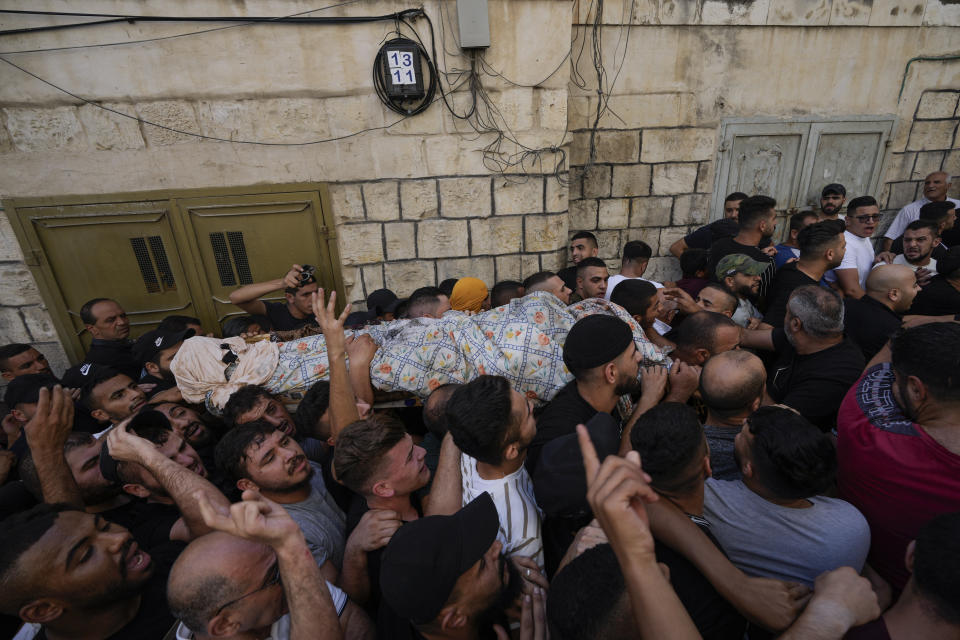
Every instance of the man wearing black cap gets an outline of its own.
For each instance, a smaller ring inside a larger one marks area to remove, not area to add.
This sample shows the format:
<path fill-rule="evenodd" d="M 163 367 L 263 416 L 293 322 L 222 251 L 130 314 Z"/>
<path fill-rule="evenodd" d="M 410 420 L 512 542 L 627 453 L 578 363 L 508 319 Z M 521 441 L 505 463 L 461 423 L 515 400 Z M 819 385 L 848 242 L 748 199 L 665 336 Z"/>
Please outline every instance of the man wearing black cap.
<path fill-rule="evenodd" d="M 294 264 L 283 277 L 263 282 L 245 285 L 230 293 L 230 302 L 250 314 L 267 316 L 274 329 L 280 331 L 288 331 L 315 324 L 311 303 L 311 295 L 319 289 L 314 274 L 313 267 Z M 265 302 L 259 298 L 283 287 L 286 302 Z"/>
<path fill-rule="evenodd" d="M 494 624 L 506 625 L 504 611 L 520 592 L 520 578 L 515 569 L 501 554 L 501 545 L 497 538 L 499 518 L 492 499 L 485 492 L 452 516 L 429 516 L 406 524 L 393 535 L 383 554 L 380 582 L 383 599 L 406 622 L 389 637 L 417 639 L 460 637 L 475 637 L 489 634 Z"/>
<path fill-rule="evenodd" d="M 146 402 L 146 397 L 135 381 L 126 375 L 106 366 L 86 363 L 70 369 L 64 374 L 63 383 L 67 388 L 81 388 L 80 404 L 89 411 L 91 416 L 101 424 L 108 423 L 115 424 L 137 413 Z"/>
<path fill-rule="evenodd" d="M 176 389 L 176 381 L 170 369 L 170 363 L 185 340 L 196 334 L 193 328 L 177 331 L 168 331 L 157 329 L 140 336 L 134 344 L 133 352 L 147 373 L 139 380 L 138 385 L 153 385 L 147 393 L 149 400 L 178 402 L 183 398 Z"/>
<path fill-rule="evenodd" d="M 831 220 L 844 219 L 844 217 L 840 212 L 845 201 L 846 191 L 845 187 L 841 184 L 837 183 L 832 183 L 825 186 L 822 190 L 820 199 L 821 217 L 822 220 Z"/>

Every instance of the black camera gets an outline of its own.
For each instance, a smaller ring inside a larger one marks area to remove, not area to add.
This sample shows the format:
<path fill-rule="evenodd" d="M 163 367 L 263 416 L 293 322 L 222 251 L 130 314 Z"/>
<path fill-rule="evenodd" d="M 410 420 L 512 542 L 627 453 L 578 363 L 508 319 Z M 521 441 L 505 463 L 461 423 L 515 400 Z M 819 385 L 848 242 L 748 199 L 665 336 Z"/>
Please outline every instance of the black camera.
<path fill-rule="evenodd" d="M 316 267 L 309 265 L 302 265 L 301 271 L 299 275 L 300 285 L 302 286 L 311 282 L 315 282 L 314 274 Z"/>

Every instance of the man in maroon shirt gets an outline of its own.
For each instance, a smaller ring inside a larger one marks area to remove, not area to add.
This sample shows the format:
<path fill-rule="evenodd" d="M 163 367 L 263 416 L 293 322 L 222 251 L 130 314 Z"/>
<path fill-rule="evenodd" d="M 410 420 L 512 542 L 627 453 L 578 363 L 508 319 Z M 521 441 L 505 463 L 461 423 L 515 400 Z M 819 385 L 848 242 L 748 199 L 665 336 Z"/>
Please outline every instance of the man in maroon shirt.
<path fill-rule="evenodd" d="M 907 545 L 927 522 L 937 515 L 960 510 L 960 329 L 960 323 L 940 322 L 915 327 L 898 334 L 873 360 L 863 376 L 846 395 L 838 414 L 839 489 L 841 497 L 855 505 L 869 521 L 872 537 L 869 564 L 898 591 L 903 589 L 909 577 L 903 562 Z"/>

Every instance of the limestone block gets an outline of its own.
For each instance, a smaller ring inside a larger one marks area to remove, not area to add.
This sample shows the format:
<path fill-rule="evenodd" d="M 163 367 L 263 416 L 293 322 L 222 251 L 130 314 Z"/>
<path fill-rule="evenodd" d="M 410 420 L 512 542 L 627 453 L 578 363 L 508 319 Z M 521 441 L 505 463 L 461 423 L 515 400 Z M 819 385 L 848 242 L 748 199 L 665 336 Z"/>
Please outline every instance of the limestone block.
<path fill-rule="evenodd" d="M 832 6 L 832 0 L 771 0 L 767 18 L 767 25 L 800 26 L 825 26 L 829 24 Z"/>
<path fill-rule="evenodd" d="M 338 221 L 355 220 L 360 220 L 364 219 L 364 210 L 363 199 L 360 185 L 356 184 L 333 183 L 329 185 L 329 190 L 334 216 Z"/>
<path fill-rule="evenodd" d="M 0 307 L 0 336 L 3 336 L 4 343 L 10 342 L 29 343 L 33 341 L 25 326 L 18 309 L 13 307 Z"/>
<path fill-rule="evenodd" d="M 483 163 L 483 155 L 481 151 L 483 147 L 493 141 L 493 134 L 468 139 L 460 135 L 449 135 L 429 136 L 422 139 L 425 149 L 425 156 L 428 175 L 477 175 L 487 173 L 487 169 Z"/>
<path fill-rule="evenodd" d="M 949 0 L 927 0 L 923 15 L 923 26 L 955 26 L 960 24 L 960 6 Z"/>
<path fill-rule="evenodd" d="M 330 137 L 342 136 L 373 127 L 378 127 L 394 121 L 396 117 L 387 121 L 385 115 L 385 107 L 371 94 L 361 95 L 338 96 L 324 97 L 321 101 L 326 124 L 320 131 L 325 130 Z"/>
<path fill-rule="evenodd" d="M 620 198 L 618 199 L 605 199 L 599 200 L 598 215 L 598 228 L 603 229 L 622 229 L 628 226 L 630 207 L 630 200 L 626 198 Z"/>
<path fill-rule="evenodd" d="M 18 242 L 8 218 L 4 212 L 0 211 L 0 261 L 23 261 L 23 255 Z"/>
<path fill-rule="evenodd" d="M 957 124 L 957 120 L 944 120 L 924 121 L 918 120 L 913 123 L 907 146 L 907 150 L 917 151 L 926 150 L 949 149 L 952 145 L 953 137 Z"/>
<path fill-rule="evenodd" d="M 400 181 L 401 218 L 415 220 L 427 218 L 434 218 L 438 216 L 438 201 L 436 180 L 426 180 Z"/>
<path fill-rule="evenodd" d="M 643 93 L 611 96 L 608 102 L 607 111 L 600 117 L 599 127 L 620 128 L 673 127 L 693 124 L 697 117 L 695 100 L 691 92 L 661 92 L 656 93 Z M 589 113 L 586 126 L 592 125 Z M 595 100 L 590 103 L 595 108 Z"/>
<path fill-rule="evenodd" d="M 893 26 L 908 27 L 919 26 L 923 23 L 925 3 L 920 0 L 873 0 L 873 5 L 870 17 L 869 26 L 873 27 L 880 26 Z"/>
<path fill-rule="evenodd" d="M 522 281 L 521 275 L 520 254 L 512 254 L 514 255 L 498 256 L 495 257 L 495 279 L 497 283 L 504 280 L 511 280 Z"/>
<path fill-rule="evenodd" d="M 491 214 L 490 178 L 446 178 L 439 180 L 440 208 L 441 216 L 445 218 L 486 217 Z"/>
<path fill-rule="evenodd" d="M 18 306 L 42 304 L 39 292 L 32 276 L 27 267 L 21 264 L 8 264 L 0 264 L 0 301 L 9 306 Z"/>
<path fill-rule="evenodd" d="M 366 264 L 384 261 L 383 242 L 383 234 L 382 225 L 374 223 L 343 224 L 338 228 L 339 250 L 341 261 L 344 265 Z"/>
<path fill-rule="evenodd" d="M 670 281 L 675 281 L 683 277 L 680 269 L 679 260 L 672 256 L 668 257 L 656 257 L 651 259 L 644 275 L 648 278 L 659 282 Z"/>
<path fill-rule="evenodd" d="M 581 167 L 571 166 L 569 173 L 569 194 L 568 199 L 572 201 L 582 198 L 583 168 Z"/>
<path fill-rule="evenodd" d="M 363 295 L 364 300 L 372 292 L 385 287 L 383 264 L 377 264 L 375 265 L 368 265 L 361 267 L 362 276 L 364 288 Z"/>
<path fill-rule="evenodd" d="M 571 96 L 567 97 L 567 126 L 569 130 L 574 131 L 581 129 L 585 129 L 591 126 L 591 114 L 592 112 L 590 99 L 585 96 Z"/>
<path fill-rule="evenodd" d="M 422 258 L 456 257 L 469 255 L 467 221 L 439 220 L 429 220 L 419 224 L 417 236 L 418 256 Z"/>
<path fill-rule="evenodd" d="M 226 108 L 220 107 L 206 112 L 202 104 L 197 105 L 202 127 L 207 128 L 207 118 L 211 117 L 217 128 L 237 129 L 236 137 L 270 142 L 299 142 L 326 139 L 346 132 L 331 130 L 331 119 L 336 123 L 337 118 L 330 115 L 330 108 L 337 98 L 292 98 L 285 97 L 256 100 L 246 100 L 232 103 L 225 101 Z M 377 120 L 366 126 L 378 126 L 381 122 Z M 354 105 L 354 113 L 359 107 Z"/>
<path fill-rule="evenodd" d="M 640 131 L 601 130 L 596 132 L 596 162 L 631 163 L 638 161 L 640 148 Z"/>
<path fill-rule="evenodd" d="M 696 190 L 697 193 L 712 193 L 714 181 L 714 163 L 710 161 L 699 162 Z"/>
<path fill-rule="evenodd" d="M 384 225 L 384 231 L 386 242 L 386 256 L 387 260 L 399 260 L 416 258 L 415 230 L 415 223 L 411 222 L 403 222 L 401 223 L 389 223 Z"/>
<path fill-rule="evenodd" d="M 631 227 L 626 230 L 624 236 L 624 242 L 636 240 L 640 240 L 648 244 L 651 248 L 653 255 L 659 255 L 659 243 L 660 229 L 651 227 L 641 228 Z"/>
<path fill-rule="evenodd" d="M 523 278 L 529 277 L 540 270 L 544 270 L 556 272 L 567 266 L 566 250 L 560 251 L 541 254 L 539 264 L 531 259 L 537 256 L 524 256 L 524 263 L 522 267 Z"/>
<path fill-rule="evenodd" d="M 886 208 L 893 209 L 899 209 L 917 199 L 918 188 L 919 182 L 898 182 L 894 183 L 889 183 L 890 191 L 889 199 Z"/>
<path fill-rule="evenodd" d="M 687 229 L 684 227 L 664 227 L 660 232 L 658 255 L 663 256 L 670 256 L 669 248 L 673 243 L 687 235 Z"/>
<path fill-rule="evenodd" d="M 948 173 L 953 179 L 954 186 L 960 185 L 960 180 L 955 179 L 960 175 L 960 149 L 955 149 L 949 152 L 948 152 L 943 163 L 942 170 Z M 2 217 L 0 217 L 0 222 L 2 222 Z"/>
<path fill-rule="evenodd" d="M 583 197 L 589 198 L 602 197 L 609 197 L 611 193 L 611 166 L 607 165 L 595 165 L 584 169 L 583 189 Z"/>
<path fill-rule="evenodd" d="M 615 197 L 649 196 L 651 177 L 651 165 L 635 164 L 634 165 L 618 166 L 613 166 L 611 195 Z"/>
<path fill-rule="evenodd" d="M 535 94 L 538 104 L 537 112 L 539 117 L 539 126 L 544 129 L 552 129 L 562 131 L 567 130 L 568 118 L 568 101 L 566 89 L 535 89 Z"/>
<path fill-rule="evenodd" d="M 697 163 L 671 163 L 654 165 L 652 179 L 652 193 L 656 195 L 689 193 L 694 192 L 698 169 Z"/>
<path fill-rule="evenodd" d="M 955 91 L 929 91 L 922 94 L 918 107 L 916 115 L 916 119 L 937 119 L 952 118 L 957 108 L 958 99 L 959 93 Z"/>
<path fill-rule="evenodd" d="M 942 151 L 931 151 L 927 152 L 921 152 L 917 153 L 917 158 L 911 178 L 921 180 L 931 173 L 940 170 L 946 152 Z"/>
<path fill-rule="evenodd" d="M 126 150 L 143 148 L 145 144 L 138 122 L 87 104 L 78 107 L 77 114 L 86 134 L 89 146 L 93 150 Z M 135 116 L 130 105 L 105 103 L 104 106 Z"/>
<path fill-rule="evenodd" d="M 621 231 L 617 230 L 601 230 L 595 232 L 598 242 L 599 251 L 597 256 L 606 261 L 614 259 L 619 257 L 622 244 L 621 239 Z"/>
<path fill-rule="evenodd" d="M 708 25 L 765 25 L 771 0 L 744 0 L 733 2 L 726 0 L 705 0 L 702 5 L 701 24 Z"/>
<path fill-rule="evenodd" d="M 387 109 L 385 105 L 380 106 L 382 112 L 381 117 L 389 125 L 385 132 L 391 135 L 411 135 L 444 134 L 444 127 L 445 107 L 440 103 L 430 106 L 425 111 L 410 117 L 402 117 L 401 115 Z"/>
<path fill-rule="evenodd" d="M 707 221 L 709 210 L 710 196 L 706 194 L 696 194 L 694 195 L 681 195 L 676 197 L 674 202 L 672 222 L 673 225 L 689 225 L 693 224 L 702 225 Z"/>
<path fill-rule="evenodd" d="M 692 2 L 685 2 L 681 0 L 659 0 L 659 18 L 660 24 L 669 25 L 695 25 L 700 23 L 700 4 Z"/>
<path fill-rule="evenodd" d="M 590 153 L 590 136 L 588 131 L 578 131 L 573 134 L 569 150 L 570 158 L 569 160 L 571 165 L 584 165 L 588 162 Z"/>
<path fill-rule="evenodd" d="M 540 216 L 528 216 L 524 217 L 525 235 L 525 252 L 544 252 L 558 249 L 565 246 L 567 238 L 568 220 L 566 214 L 557 214 L 549 215 L 545 214 Z"/>
<path fill-rule="evenodd" d="M 543 211 L 543 179 L 533 177 L 511 176 L 506 178 L 502 177 L 494 178 L 493 183 L 494 211 L 495 215 L 504 215 L 538 213 Z"/>
<path fill-rule="evenodd" d="M 665 226 L 670 224 L 673 199 L 669 197 L 641 197 L 632 199 L 630 228 L 658 227 Z"/>
<path fill-rule="evenodd" d="M 592 230 L 597 228 L 598 220 L 598 201 L 593 198 L 588 200 L 578 200 L 570 202 L 569 211 L 569 227 L 577 231 L 584 230 Z"/>
<path fill-rule="evenodd" d="M 836 26 L 843 25 L 848 26 L 869 24 L 872 7 L 872 0 L 834 0 L 830 23 L 831 26 Z"/>
<path fill-rule="evenodd" d="M 32 338 L 31 342 L 44 342 L 57 341 L 58 338 L 49 313 L 45 306 L 28 306 L 20 308 L 25 324 Z"/>
<path fill-rule="evenodd" d="M 917 153 L 891 153 L 888 158 L 885 175 L 886 181 L 910 180 L 913 176 L 913 168 L 916 158 Z"/>
<path fill-rule="evenodd" d="M 376 176 L 382 178 L 403 178 L 420 177 L 425 173 L 426 159 L 424 147 L 421 137 L 406 136 L 374 136 L 369 139 L 370 156 L 368 164 L 353 175 L 360 175 L 366 177 Z M 348 155 L 345 160 L 352 162 L 352 158 Z M 367 161 L 362 156 L 361 161 Z"/>
<path fill-rule="evenodd" d="M 700 128 L 671 128 L 667 129 L 644 129 L 640 161 L 654 163 L 658 162 L 681 161 L 685 162 L 707 160 L 712 159 L 715 147 L 716 131 L 712 129 Z"/>
<path fill-rule="evenodd" d="M 501 126 L 505 126 L 514 132 L 531 130 L 533 126 L 534 102 L 534 92 L 532 88 L 515 88 L 499 92 L 493 92 L 489 94 L 491 102 L 496 106 L 502 117 L 496 118 Z"/>
<path fill-rule="evenodd" d="M 489 289 L 495 284 L 494 257 L 475 257 L 471 258 L 447 259 L 437 260 L 437 283 L 449 278 L 475 277 L 483 281 Z"/>
<path fill-rule="evenodd" d="M 562 183 L 555 176 L 548 176 L 545 178 L 546 184 L 545 209 L 548 212 L 560 212 L 568 210 L 568 205 L 570 194 L 570 185 Z M 562 176 L 569 180 L 569 174 Z"/>
<path fill-rule="evenodd" d="M 255 140 L 267 142 L 294 142 L 280 137 L 275 127 L 281 120 L 279 113 L 272 108 L 277 104 L 277 100 L 202 100 L 195 103 L 200 130 L 204 135 L 234 140 Z M 324 131 L 324 135 L 315 137 L 327 137 Z"/>
<path fill-rule="evenodd" d="M 367 213 L 367 218 L 371 220 L 379 220 L 383 221 L 398 220 L 400 216 L 399 193 L 397 181 L 380 182 L 364 183 L 362 187 Z"/>
<path fill-rule="evenodd" d="M 44 354 L 52 370 L 56 374 L 64 371 L 71 366 L 71 364 L 62 346 L 58 340 L 54 342 L 36 343 L 33 345 L 37 350 Z"/>
<path fill-rule="evenodd" d="M 142 120 L 189 133 L 197 133 L 201 131 L 193 104 L 180 100 L 166 100 L 154 102 L 140 103 L 135 106 L 137 113 Z M 196 137 L 179 133 L 153 125 L 142 123 L 141 129 L 148 146 L 160 146 L 198 141 Z"/>
<path fill-rule="evenodd" d="M 75 107 L 33 108 L 24 108 L 8 107 L 3 110 L 7 130 L 17 150 L 23 152 L 58 151 L 79 151 L 86 149 L 86 139 Z"/>
<path fill-rule="evenodd" d="M 8 132 L 4 123 L 4 118 L 3 111 L 0 109 L 0 154 L 10 153 L 16 150 L 14 143 Z"/>
<path fill-rule="evenodd" d="M 393 291 L 400 298 L 408 297 L 415 289 L 425 286 L 434 286 L 438 282 L 436 278 L 434 261 L 426 260 L 414 260 L 399 262 L 389 262 L 384 264 L 384 271 L 385 287 Z"/>
<path fill-rule="evenodd" d="M 511 216 L 500 218 L 494 218 L 469 221 L 471 244 L 470 255 L 495 255 L 519 252 L 523 252 L 523 216 Z"/>

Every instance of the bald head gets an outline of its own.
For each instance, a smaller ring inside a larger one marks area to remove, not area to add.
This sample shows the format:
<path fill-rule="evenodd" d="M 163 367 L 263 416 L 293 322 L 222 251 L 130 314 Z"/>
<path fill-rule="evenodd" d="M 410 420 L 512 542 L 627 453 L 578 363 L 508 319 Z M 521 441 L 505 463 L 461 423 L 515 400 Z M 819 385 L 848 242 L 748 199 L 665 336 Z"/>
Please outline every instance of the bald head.
<path fill-rule="evenodd" d="M 272 555 L 270 549 L 264 545 L 238 538 L 222 532 L 214 532 L 193 540 L 179 556 L 170 571 L 167 586 L 167 596 L 171 612 L 189 628 L 204 634 L 218 608 L 243 594 L 249 580 L 250 566 Z"/>
<path fill-rule="evenodd" d="M 873 269 L 868 277 L 866 284 L 866 294 L 897 312 L 902 313 L 909 309 L 919 288 L 914 270 L 906 265 L 887 264 L 879 266 Z"/>
<path fill-rule="evenodd" d="M 765 368 L 761 360 L 755 355 L 743 350 L 734 350 L 716 354 L 707 360 L 703 367 L 699 387 L 702 398 L 713 418 L 725 421 L 744 418 L 758 407 L 762 398 L 766 375 Z"/>

